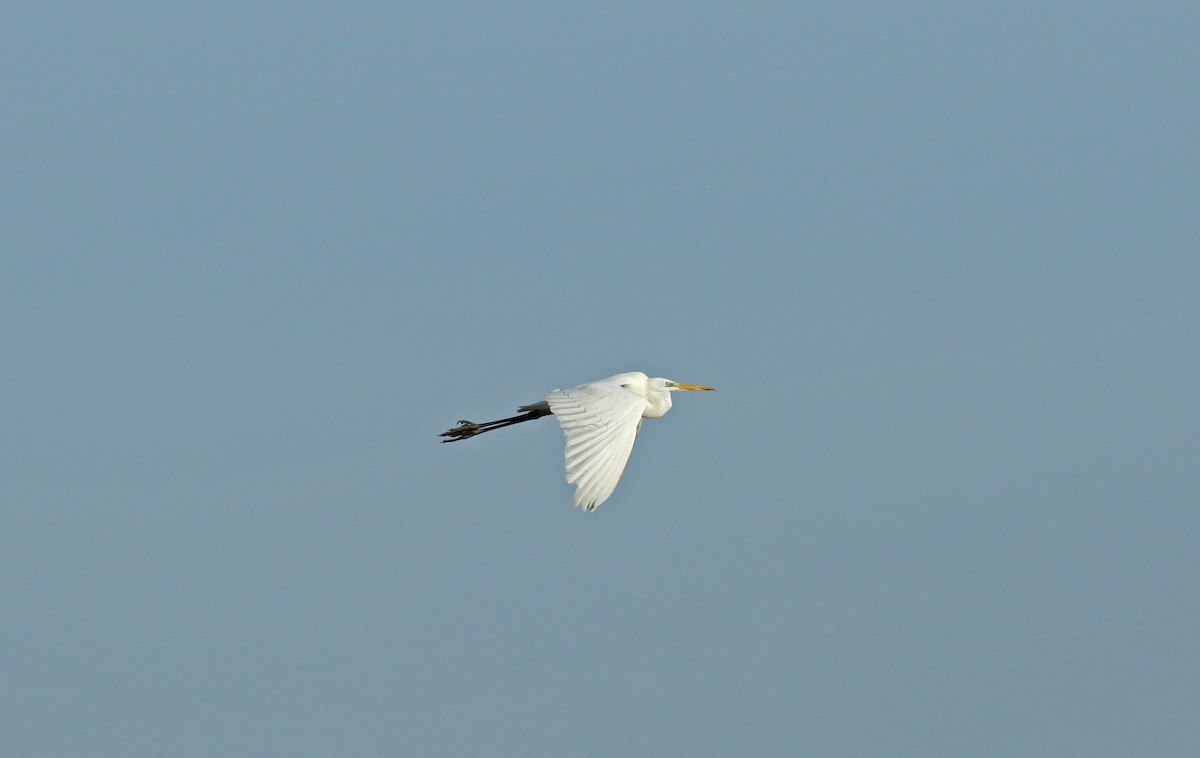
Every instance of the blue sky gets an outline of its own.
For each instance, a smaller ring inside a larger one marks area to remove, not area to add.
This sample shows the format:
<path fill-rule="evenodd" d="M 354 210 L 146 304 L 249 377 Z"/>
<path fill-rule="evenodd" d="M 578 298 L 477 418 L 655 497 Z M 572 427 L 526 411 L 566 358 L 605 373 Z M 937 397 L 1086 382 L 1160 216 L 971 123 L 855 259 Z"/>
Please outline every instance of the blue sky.
<path fill-rule="evenodd" d="M 9 755 L 585 755 L 1196 755 L 1200 691 L 1200 460 L 1199 72 L 1194 54 L 1200 16 L 1193 3 L 438 3 L 125 3 L 19 3 L 1 12 L 0 340 L 4 399 L 1 429 L 0 752 Z M 620 487 L 594 515 L 577 511 L 562 475 L 562 437 L 551 418 L 452 446 L 435 442 L 458 418 L 496 419 L 554 389 L 630 370 L 713 386 L 644 428 Z"/>

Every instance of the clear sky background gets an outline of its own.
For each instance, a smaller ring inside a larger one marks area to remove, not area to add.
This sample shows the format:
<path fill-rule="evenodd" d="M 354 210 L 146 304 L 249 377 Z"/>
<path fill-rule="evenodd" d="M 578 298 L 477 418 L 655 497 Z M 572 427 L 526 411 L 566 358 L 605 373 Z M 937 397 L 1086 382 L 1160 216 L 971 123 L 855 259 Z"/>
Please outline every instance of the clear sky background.
<path fill-rule="evenodd" d="M 0 754 L 15 756 L 643 755 L 1200 756 L 1200 69 L 1196 2 L 871 3 L 22 3 L 0 10 L 0 380 L 4 389 L 0 435 Z M 548 391 L 629 370 L 715 386 L 718 392 L 677 396 L 672 414 L 646 424 L 617 493 L 593 515 L 573 509 L 552 418 L 450 446 L 435 436 L 461 418 L 499 418 Z"/>

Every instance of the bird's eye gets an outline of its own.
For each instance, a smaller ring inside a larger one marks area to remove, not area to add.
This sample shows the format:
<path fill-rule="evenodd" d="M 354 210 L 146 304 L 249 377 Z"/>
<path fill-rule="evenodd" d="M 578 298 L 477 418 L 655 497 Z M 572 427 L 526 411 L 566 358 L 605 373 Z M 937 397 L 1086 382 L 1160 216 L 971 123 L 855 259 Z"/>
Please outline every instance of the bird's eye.
<path fill-rule="evenodd" d="M 630 385 L 628 383 L 624 383 L 620 385 L 623 389 L 624 388 L 628 389 Z"/>

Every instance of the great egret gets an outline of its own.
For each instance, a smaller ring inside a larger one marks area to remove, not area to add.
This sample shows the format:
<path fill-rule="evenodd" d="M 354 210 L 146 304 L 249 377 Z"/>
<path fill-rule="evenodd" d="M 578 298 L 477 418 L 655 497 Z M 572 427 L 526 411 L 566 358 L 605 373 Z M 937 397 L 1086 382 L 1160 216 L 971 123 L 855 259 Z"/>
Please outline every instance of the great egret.
<path fill-rule="evenodd" d="M 460 420 L 459 425 L 440 434 L 443 443 L 463 440 L 485 432 L 554 414 L 565 435 L 565 466 L 567 483 L 576 485 L 574 504 L 591 512 L 612 494 L 624 469 L 643 419 L 662 417 L 672 406 L 670 392 L 678 390 L 710 390 L 714 388 L 649 377 L 642 372 L 627 372 L 569 389 L 549 391 L 541 402 L 519 407 L 520 415 L 483 423 Z"/>

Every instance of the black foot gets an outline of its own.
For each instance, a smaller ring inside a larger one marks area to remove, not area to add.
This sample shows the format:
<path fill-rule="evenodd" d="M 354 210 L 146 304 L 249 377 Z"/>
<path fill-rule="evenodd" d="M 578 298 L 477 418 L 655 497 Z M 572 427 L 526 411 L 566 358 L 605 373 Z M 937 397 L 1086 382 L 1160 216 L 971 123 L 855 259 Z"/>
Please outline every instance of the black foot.
<path fill-rule="evenodd" d="M 460 420 L 459 425 L 440 434 L 441 437 L 449 437 L 449 439 L 439 440 L 443 443 L 457 441 L 468 438 L 480 433 L 485 430 L 480 425 L 468 420 Z"/>

